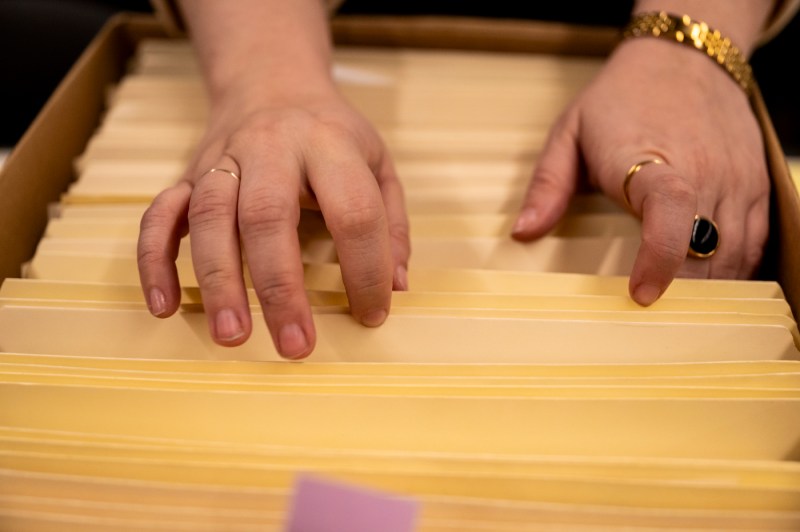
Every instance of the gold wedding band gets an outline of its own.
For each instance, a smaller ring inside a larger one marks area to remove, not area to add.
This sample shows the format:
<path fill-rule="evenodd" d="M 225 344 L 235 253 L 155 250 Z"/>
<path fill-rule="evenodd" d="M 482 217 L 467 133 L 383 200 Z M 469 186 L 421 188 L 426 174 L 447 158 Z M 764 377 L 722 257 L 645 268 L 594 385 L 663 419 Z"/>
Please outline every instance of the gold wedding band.
<path fill-rule="evenodd" d="M 625 204 L 629 210 L 634 211 L 629 197 L 629 187 L 632 179 L 639 171 L 643 167 L 648 164 L 663 164 L 662 160 L 656 158 L 652 158 L 635 164 L 628 170 L 623 183 L 623 197 Z"/>
<path fill-rule="evenodd" d="M 234 172 L 228 169 L 222 168 L 211 168 L 211 169 L 207 171 L 202 175 L 206 175 L 215 172 L 221 172 L 226 173 L 230 175 L 236 179 L 238 181 L 240 181 L 240 177 Z"/>

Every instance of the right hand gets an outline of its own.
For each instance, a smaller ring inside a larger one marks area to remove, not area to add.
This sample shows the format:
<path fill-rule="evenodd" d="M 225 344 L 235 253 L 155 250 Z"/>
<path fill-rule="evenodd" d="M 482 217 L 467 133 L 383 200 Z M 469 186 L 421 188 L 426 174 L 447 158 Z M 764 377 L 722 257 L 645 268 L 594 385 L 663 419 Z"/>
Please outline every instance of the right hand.
<path fill-rule="evenodd" d="M 646 307 L 662 296 L 675 277 L 734 279 L 751 279 L 758 273 L 769 231 L 769 179 L 761 131 L 746 94 L 724 69 L 695 50 L 661 40 L 646 38 L 622 41 L 595 78 L 570 105 L 553 128 L 538 162 L 515 237 L 526 242 L 551 230 L 564 213 L 580 178 L 588 177 L 590 183 L 624 206 L 623 182 L 632 164 L 659 158 L 664 164 L 644 165 L 630 187 L 631 212 L 641 218 L 641 244 L 629 278 L 629 292 L 633 300 Z M 700 259 L 687 256 L 695 214 L 714 219 L 719 226 L 720 247 L 713 257 Z M 680 70 L 684 84 L 674 86 L 674 73 Z"/>
<path fill-rule="evenodd" d="M 235 346 L 244 343 L 253 329 L 243 277 L 242 251 L 276 349 L 284 358 L 297 359 L 308 356 L 315 346 L 316 334 L 303 280 L 303 267 L 297 231 L 301 208 L 320 209 L 334 240 L 352 315 L 365 326 L 378 326 L 386 319 L 393 289 L 407 289 L 406 271 L 410 248 L 403 193 L 388 152 L 376 131 L 333 88 L 268 98 L 251 105 L 229 98 L 212 106 L 209 127 L 181 181 L 159 194 L 142 217 L 138 246 L 140 280 L 151 313 L 159 317 L 171 316 L 179 306 L 180 287 L 175 264 L 180 238 L 188 232 L 192 240 L 192 257 L 212 338 L 220 345 Z M 223 172 L 207 173 L 212 168 L 223 168 L 240 176 L 240 181 Z"/>

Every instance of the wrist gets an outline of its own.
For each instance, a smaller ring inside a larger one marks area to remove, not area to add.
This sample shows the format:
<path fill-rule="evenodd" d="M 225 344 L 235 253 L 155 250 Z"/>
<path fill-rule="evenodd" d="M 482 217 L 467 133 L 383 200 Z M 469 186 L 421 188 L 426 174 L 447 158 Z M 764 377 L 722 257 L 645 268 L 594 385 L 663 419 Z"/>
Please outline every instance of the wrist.
<path fill-rule="evenodd" d="M 318 0 L 239 0 L 233 2 L 222 2 L 218 0 L 186 0 L 181 3 L 212 103 L 233 99 L 248 101 L 330 88 L 333 84 L 331 73 L 332 49 L 328 23 L 323 3 Z"/>
<path fill-rule="evenodd" d="M 705 56 L 724 70 L 742 89 L 749 96 L 753 92 L 755 85 L 751 68 L 744 54 L 730 39 L 719 31 L 710 27 L 704 22 L 692 19 L 689 15 L 679 15 L 662 11 L 660 12 L 646 12 L 633 15 L 623 34 L 628 40 L 657 39 L 663 42 L 681 45 L 685 49 L 694 51 Z"/>
<path fill-rule="evenodd" d="M 611 58 L 616 75 L 622 75 L 635 85 L 654 84 L 679 90 L 683 87 L 692 87 L 693 94 L 730 94 L 747 102 L 747 95 L 731 76 L 704 53 L 665 39 L 647 38 L 632 38 L 621 41 Z"/>
<path fill-rule="evenodd" d="M 633 11 L 634 15 L 647 12 L 656 12 L 663 11 L 678 16 L 687 15 L 695 21 L 704 23 L 729 39 L 740 50 L 744 57 L 748 57 L 754 49 L 770 15 L 773 9 L 774 0 L 706 0 L 702 1 L 692 0 L 637 0 Z"/>
<path fill-rule="evenodd" d="M 338 96 L 338 90 L 329 72 L 285 72 L 273 70 L 250 70 L 232 79 L 218 82 L 209 82 L 209 96 L 212 107 L 225 105 L 229 102 L 244 108 L 252 108 L 317 100 Z"/>

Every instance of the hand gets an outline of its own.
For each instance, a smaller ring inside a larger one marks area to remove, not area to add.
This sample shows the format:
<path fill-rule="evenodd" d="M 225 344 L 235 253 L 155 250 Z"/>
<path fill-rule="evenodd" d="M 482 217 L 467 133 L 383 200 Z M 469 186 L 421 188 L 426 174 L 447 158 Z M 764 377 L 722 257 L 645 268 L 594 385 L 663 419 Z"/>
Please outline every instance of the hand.
<path fill-rule="evenodd" d="M 647 164 L 636 174 L 628 189 L 633 212 L 642 219 L 641 245 L 631 272 L 629 288 L 632 299 L 645 306 L 657 300 L 676 276 L 707 278 L 751 278 L 759 267 L 768 231 L 769 181 L 760 129 L 744 92 L 723 70 L 698 51 L 655 39 L 642 38 L 625 41 L 615 51 L 594 81 L 585 89 L 555 124 L 536 168 L 513 236 L 521 241 L 537 238 L 553 228 L 565 211 L 583 171 L 592 184 L 623 205 L 622 181 L 633 164 L 657 157 L 667 164 Z M 709 259 L 686 258 L 695 213 L 716 221 L 720 234 L 719 250 Z"/>
<path fill-rule="evenodd" d="M 405 289 L 409 243 L 403 193 L 390 158 L 377 132 L 332 89 L 275 98 L 251 106 L 231 97 L 213 106 L 208 129 L 181 182 L 159 194 L 142 218 L 138 250 L 139 275 L 152 314 L 163 318 L 172 315 L 179 307 L 180 289 L 175 264 L 180 238 L 187 232 L 191 234 L 193 263 L 213 339 L 221 345 L 234 346 L 243 343 L 251 333 L 251 320 L 243 278 L 242 251 L 276 349 L 282 356 L 294 359 L 305 357 L 313 350 L 316 336 L 310 308 L 303 284 L 303 269 L 297 232 L 301 208 L 320 209 L 334 239 L 352 314 L 367 327 L 381 325 L 390 309 L 391 289 Z M 226 169 L 240 177 L 240 181 L 228 172 L 208 172 L 211 168 Z"/>

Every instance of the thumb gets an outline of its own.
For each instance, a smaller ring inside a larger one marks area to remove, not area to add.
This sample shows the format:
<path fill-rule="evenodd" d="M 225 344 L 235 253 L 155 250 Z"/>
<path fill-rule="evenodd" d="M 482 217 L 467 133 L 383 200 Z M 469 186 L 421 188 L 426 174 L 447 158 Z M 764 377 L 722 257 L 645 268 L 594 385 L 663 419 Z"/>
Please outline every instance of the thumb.
<path fill-rule="evenodd" d="M 580 167 L 580 155 L 577 141 L 578 135 L 578 113 L 569 111 L 553 127 L 538 161 L 524 199 L 520 212 L 512 229 L 512 237 L 521 241 L 529 241 L 540 237 L 552 229 L 562 217 L 576 188 Z"/>

